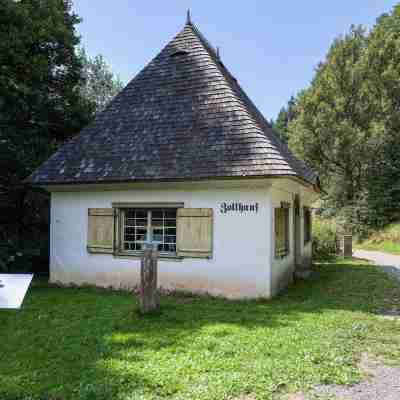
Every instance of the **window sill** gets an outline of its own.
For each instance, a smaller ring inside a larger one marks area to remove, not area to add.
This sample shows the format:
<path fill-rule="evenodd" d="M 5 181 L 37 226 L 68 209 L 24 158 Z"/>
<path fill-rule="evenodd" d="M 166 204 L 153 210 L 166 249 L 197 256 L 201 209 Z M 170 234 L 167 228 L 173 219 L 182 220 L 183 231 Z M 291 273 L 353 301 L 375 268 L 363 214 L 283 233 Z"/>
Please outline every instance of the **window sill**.
<path fill-rule="evenodd" d="M 136 253 L 122 252 L 118 252 L 114 254 L 115 259 L 116 258 L 127 259 L 141 259 L 142 257 L 142 253 Z M 159 260 L 166 261 L 170 260 L 171 261 L 182 261 L 183 259 L 184 258 L 173 254 L 159 254 Z"/>

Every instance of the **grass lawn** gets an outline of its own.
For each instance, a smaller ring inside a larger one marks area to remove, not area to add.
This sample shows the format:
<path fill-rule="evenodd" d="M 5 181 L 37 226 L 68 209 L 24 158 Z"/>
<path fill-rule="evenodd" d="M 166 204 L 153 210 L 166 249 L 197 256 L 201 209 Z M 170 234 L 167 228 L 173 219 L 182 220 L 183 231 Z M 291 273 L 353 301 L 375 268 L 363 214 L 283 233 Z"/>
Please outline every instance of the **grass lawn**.
<path fill-rule="evenodd" d="M 354 248 L 359 249 L 375 251 L 378 251 L 388 253 L 396 255 L 400 255 L 400 245 L 399 243 L 395 243 L 388 241 L 376 242 L 369 240 L 366 241 L 361 243 L 356 243 L 354 247 Z"/>
<path fill-rule="evenodd" d="M 367 250 L 380 251 L 393 254 L 400 255 L 400 223 L 394 223 L 389 225 L 382 230 L 374 233 L 366 240 L 360 243 L 355 243 L 355 248 Z"/>
<path fill-rule="evenodd" d="M 360 261 L 339 261 L 316 266 L 316 274 L 311 281 L 297 283 L 285 293 L 271 301 L 230 301 L 219 299 L 180 296 L 162 298 L 162 315 L 141 318 L 135 311 L 137 304 L 130 294 L 90 288 L 59 288 L 37 283 L 30 291 L 21 310 L 0 310 L 0 399 L 53 400 L 76 399 L 234 399 L 249 392 L 261 399 L 279 398 L 281 393 L 303 389 L 317 383 L 348 384 L 360 378 L 360 373 L 356 366 L 361 353 L 366 351 L 393 361 L 400 359 L 400 322 L 377 315 L 380 311 L 400 307 L 400 285 L 376 268 Z"/>

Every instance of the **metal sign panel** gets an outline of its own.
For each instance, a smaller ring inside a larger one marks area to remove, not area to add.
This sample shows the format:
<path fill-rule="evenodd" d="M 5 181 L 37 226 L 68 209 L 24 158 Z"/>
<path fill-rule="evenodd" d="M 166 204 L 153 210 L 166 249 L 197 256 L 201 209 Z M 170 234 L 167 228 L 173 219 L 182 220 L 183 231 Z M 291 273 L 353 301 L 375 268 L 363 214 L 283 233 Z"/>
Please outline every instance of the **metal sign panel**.
<path fill-rule="evenodd" d="M 0 308 L 15 309 L 19 309 L 21 306 L 25 296 L 33 277 L 33 274 L 0 274 Z"/>

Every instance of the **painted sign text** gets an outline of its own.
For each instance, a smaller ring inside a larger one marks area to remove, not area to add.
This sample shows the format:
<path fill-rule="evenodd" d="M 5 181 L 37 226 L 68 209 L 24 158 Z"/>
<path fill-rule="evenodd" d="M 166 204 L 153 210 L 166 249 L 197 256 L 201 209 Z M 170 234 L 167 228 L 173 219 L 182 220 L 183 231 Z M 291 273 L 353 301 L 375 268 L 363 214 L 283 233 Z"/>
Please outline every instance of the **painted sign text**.
<path fill-rule="evenodd" d="M 253 203 L 249 204 L 238 202 L 224 202 L 220 204 L 220 212 L 223 214 L 234 212 L 237 213 L 246 213 L 250 212 L 254 213 L 258 213 L 259 207 L 259 203 Z"/>

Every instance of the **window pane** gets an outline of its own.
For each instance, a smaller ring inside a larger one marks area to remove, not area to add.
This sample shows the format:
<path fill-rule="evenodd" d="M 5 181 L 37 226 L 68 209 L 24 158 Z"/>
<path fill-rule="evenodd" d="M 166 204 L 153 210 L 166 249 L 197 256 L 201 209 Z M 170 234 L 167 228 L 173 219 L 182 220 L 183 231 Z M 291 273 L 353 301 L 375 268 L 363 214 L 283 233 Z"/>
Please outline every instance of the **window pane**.
<path fill-rule="evenodd" d="M 124 244 L 124 249 L 127 250 L 133 250 L 132 246 L 133 247 L 134 247 L 134 243 L 126 242 Z"/>
<path fill-rule="evenodd" d="M 158 244 L 157 248 L 159 252 L 163 252 L 166 251 L 164 247 L 164 244 Z"/>
<path fill-rule="evenodd" d="M 126 235 L 130 235 L 135 233 L 135 228 L 130 226 L 126 226 L 125 229 L 125 233 Z"/>
<path fill-rule="evenodd" d="M 163 229 L 161 228 L 154 228 L 153 230 L 152 239 L 153 241 L 157 241 L 162 242 L 164 234 L 163 233 Z"/>
<path fill-rule="evenodd" d="M 136 241 L 142 241 L 142 242 L 146 241 L 146 235 L 142 235 L 144 234 L 140 235 L 136 235 L 135 238 Z"/>
<path fill-rule="evenodd" d="M 176 243 L 176 236 L 166 235 L 165 238 L 165 243 Z"/>
<path fill-rule="evenodd" d="M 166 210 L 165 213 L 165 218 L 170 219 L 176 220 L 176 210 Z"/>
<path fill-rule="evenodd" d="M 134 216 L 134 212 L 135 211 L 131 210 L 127 209 L 129 210 L 125 210 L 125 218 L 133 218 Z"/>
<path fill-rule="evenodd" d="M 161 219 L 162 221 L 163 217 L 163 211 L 161 210 L 152 210 L 152 220 L 157 219 Z"/>
<path fill-rule="evenodd" d="M 176 228 L 166 228 L 165 230 L 165 234 L 168 235 L 176 235 Z"/>
<path fill-rule="evenodd" d="M 147 219 L 148 213 L 148 211 L 146 210 L 136 210 L 135 212 L 135 216 L 136 218 Z"/>
<path fill-rule="evenodd" d="M 166 251 L 172 252 L 176 252 L 176 245 L 174 244 L 172 245 L 168 245 L 168 250 Z"/>
<path fill-rule="evenodd" d="M 141 219 L 137 219 L 135 220 L 134 221 L 134 225 L 137 227 L 143 227 L 143 228 L 147 227 L 147 220 Z"/>
<path fill-rule="evenodd" d="M 153 232 L 153 241 L 159 242 L 163 242 L 163 235 L 161 234 L 154 234 Z"/>
<path fill-rule="evenodd" d="M 158 249 L 160 252 L 164 252 L 175 253 L 176 251 L 176 246 L 173 244 L 160 244 L 158 245 Z"/>
<path fill-rule="evenodd" d="M 122 247 L 124 250 L 139 251 L 143 251 L 143 243 L 149 238 L 156 242 L 160 242 L 158 248 L 160 252 L 176 252 L 176 210 L 172 209 L 124 209 L 124 217 L 122 221 Z M 150 215 L 150 221 L 147 219 Z"/>
<path fill-rule="evenodd" d="M 139 209 L 124 209 L 125 217 L 123 220 L 123 249 L 133 251 L 141 250 L 142 246 L 139 242 L 146 241 L 147 237 L 147 210 Z"/>

